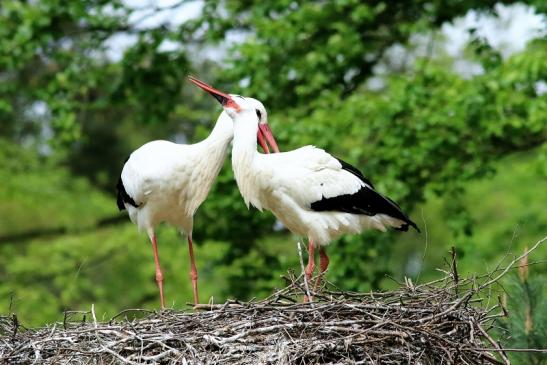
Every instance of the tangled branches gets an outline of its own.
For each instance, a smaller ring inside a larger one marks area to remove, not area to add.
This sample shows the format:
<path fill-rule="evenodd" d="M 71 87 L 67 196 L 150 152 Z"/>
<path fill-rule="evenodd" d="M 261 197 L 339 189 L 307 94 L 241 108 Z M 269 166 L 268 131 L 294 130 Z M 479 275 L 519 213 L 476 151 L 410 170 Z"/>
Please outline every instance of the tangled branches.
<path fill-rule="evenodd" d="M 300 286 L 295 283 L 266 300 L 254 303 L 227 302 L 223 305 L 201 306 L 202 312 L 191 313 L 169 310 L 150 314 L 143 319 L 123 320 L 131 311 L 123 312 L 108 323 L 76 323 L 70 322 L 2 338 L 0 356 L 13 362 L 76 363 L 142 363 L 177 362 L 223 364 L 285 364 L 344 363 L 354 361 L 358 363 L 469 363 L 498 362 L 484 347 L 486 312 L 478 310 L 468 302 L 458 303 L 460 297 L 455 295 L 455 287 L 407 286 L 397 291 L 375 295 L 369 294 L 344 293 L 326 290 L 316 296 L 314 305 L 293 303 Z"/>
<path fill-rule="evenodd" d="M 342 292 L 328 284 L 315 294 L 313 303 L 300 303 L 302 295 L 306 292 L 301 277 L 287 276 L 290 285 L 262 301 L 252 302 L 229 301 L 223 304 L 197 306 L 194 312 L 171 310 L 152 312 L 141 310 L 127 310 L 117 315 L 108 322 L 97 323 L 94 310 L 82 314 L 85 320 L 77 321 L 68 313 L 65 322 L 35 330 L 21 330 L 13 317 L 3 317 L 0 321 L 0 362 L 16 363 L 77 364 L 98 363 L 153 364 L 157 363 L 210 364 L 396 364 L 404 363 L 423 364 L 508 364 L 506 355 L 489 333 L 494 319 L 506 314 L 500 302 L 490 307 L 482 301 L 481 290 L 500 278 L 495 274 L 477 279 L 461 279 L 454 261 L 445 278 L 427 284 L 415 285 L 408 279 L 398 290 L 379 293 L 360 293 Z"/>

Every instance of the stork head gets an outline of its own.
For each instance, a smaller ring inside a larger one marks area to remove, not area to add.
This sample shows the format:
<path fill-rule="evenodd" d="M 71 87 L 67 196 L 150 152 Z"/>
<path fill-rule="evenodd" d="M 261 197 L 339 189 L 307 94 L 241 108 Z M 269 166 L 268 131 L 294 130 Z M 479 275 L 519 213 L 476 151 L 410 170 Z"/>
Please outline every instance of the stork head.
<path fill-rule="evenodd" d="M 219 102 L 230 117 L 234 118 L 239 114 L 245 112 L 250 112 L 256 115 L 258 124 L 257 141 L 258 141 L 265 153 L 270 153 L 268 145 L 272 148 L 274 152 L 280 152 L 272 132 L 268 124 L 268 119 L 266 110 L 263 104 L 259 101 L 255 99 L 231 94 L 226 94 L 199 80 L 191 76 L 188 76 L 189 80 L 196 85 L 211 94 Z"/>

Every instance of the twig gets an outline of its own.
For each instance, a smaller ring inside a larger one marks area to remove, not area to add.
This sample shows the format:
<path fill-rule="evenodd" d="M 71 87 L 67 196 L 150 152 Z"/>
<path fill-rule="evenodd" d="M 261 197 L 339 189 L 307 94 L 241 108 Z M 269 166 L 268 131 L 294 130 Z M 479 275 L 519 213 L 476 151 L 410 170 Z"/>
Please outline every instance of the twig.
<path fill-rule="evenodd" d="M 335 359 L 339 363 L 369 364 L 374 363 L 396 364 L 409 363 L 508 364 L 508 352 L 543 354 L 547 351 L 542 349 L 504 349 L 491 334 L 495 318 L 506 314 L 502 303 L 489 304 L 493 279 L 500 278 L 511 269 L 515 267 L 514 263 L 489 273 L 467 278 L 458 273 L 454 261 L 446 260 L 449 267 L 445 277 L 415 286 L 410 280 L 395 290 L 377 293 L 346 293 L 327 281 L 324 290 L 312 293 L 316 299 L 313 303 L 299 303 L 302 293 L 312 294 L 305 274 L 301 243 L 297 245 L 303 274 L 297 276 L 290 272 L 286 276 L 288 286 L 277 291 L 265 299 L 246 302 L 231 299 L 222 304 L 203 304 L 207 311 L 187 312 L 174 310 L 154 311 L 128 309 L 117 314 L 105 322 L 98 322 L 94 305 L 89 316 L 92 320 L 86 323 L 74 318 L 67 312 L 62 322 L 42 328 L 19 330 L 14 334 L 14 327 L 23 328 L 19 322 L 15 324 L 12 316 L 0 316 L 0 363 L 74 363 L 78 364 L 99 363 L 123 363 L 127 364 L 148 363 L 212 363 L 245 365 L 257 363 L 324 363 L 326 359 Z M 143 312 L 144 318 L 135 318 L 124 314 Z"/>
<path fill-rule="evenodd" d="M 452 273 L 454 278 L 454 281 L 456 285 L 457 286 L 459 282 L 459 276 L 457 268 L 457 255 L 456 250 L 454 246 L 452 246 L 451 249 L 451 255 L 452 259 L 451 264 Z"/>
<path fill-rule="evenodd" d="M 491 336 L 484 330 L 480 324 L 476 324 L 476 326 L 479 330 L 485 337 L 494 347 L 499 353 L 500 357 L 501 357 L 505 364 L 510 365 L 510 362 L 503 350 L 504 349 L 501 349 L 497 342 L 493 340 Z"/>
<path fill-rule="evenodd" d="M 512 262 L 508 265 L 506 267 L 501 273 L 492 279 L 484 283 L 478 287 L 478 290 L 481 290 L 488 286 L 489 286 L 496 282 L 502 277 L 512 268 L 515 263 L 519 261 L 524 257 L 528 255 L 533 251 L 540 245 L 547 240 L 547 236 L 545 236 L 534 244 L 530 249 L 526 250 L 523 254 L 511 261 Z"/>

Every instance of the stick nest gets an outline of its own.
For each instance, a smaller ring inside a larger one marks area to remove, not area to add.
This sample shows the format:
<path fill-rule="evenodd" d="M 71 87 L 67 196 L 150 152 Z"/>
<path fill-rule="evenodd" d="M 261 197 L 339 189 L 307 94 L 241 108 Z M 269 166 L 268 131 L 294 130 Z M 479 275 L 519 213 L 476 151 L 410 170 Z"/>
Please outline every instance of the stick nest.
<path fill-rule="evenodd" d="M 120 363 L 135 364 L 322 364 L 461 364 L 506 363 L 506 357 L 488 332 L 494 318 L 504 314 L 501 304 L 488 308 L 479 304 L 478 286 L 474 280 L 459 280 L 455 267 L 452 272 L 447 271 L 447 277 L 428 284 L 414 285 L 408 280 L 397 290 L 379 293 L 353 293 L 340 291 L 329 284 L 323 286 L 315 295 L 312 303 L 300 303 L 307 287 L 300 277 L 288 276 L 289 285 L 266 299 L 254 302 L 229 301 L 223 304 L 198 306 L 195 311 L 189 312 L 169 309 L 156 312 L 141 310 L 125 310 L 107 322 L 97 322 L 94 312 L 66 312 L 64 321 L 39 329 L 23 329 L 15 316 L 0 317 L 0 363 L 23 364 L 37 363 L 44 364 L 116 364 Z"/>

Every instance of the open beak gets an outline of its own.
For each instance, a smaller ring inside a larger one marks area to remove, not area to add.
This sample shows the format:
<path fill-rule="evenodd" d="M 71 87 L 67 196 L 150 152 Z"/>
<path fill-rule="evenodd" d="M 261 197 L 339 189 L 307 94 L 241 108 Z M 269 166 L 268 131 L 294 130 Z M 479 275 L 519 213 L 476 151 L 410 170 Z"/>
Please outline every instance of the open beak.
<path fill-rule="evenodd" d="M 206 91 L 214 97 L 225 108 L 232 108 L 239 112 L 240 106 L 227 94 L 220 91 L 192 76 L 188 76 L 188 79 L 197 86 Z M 268 146 L 269 143 L 274 152 L 279 152 L 279 149 L 272 132 L 267 123 L 259 123 L 259 129 L 257 135 L 257 140 L 260 145 L 265 153 L 270 153 Z"/>
<path fill-rule="evenodd" d="M 279 153 L 280 151 L 273 135 L 272 131 L 267 123 L 259 123 L 259 128 L 257 136 L 258 141 L 265 153 L 270 153 L 268 146 L 269 145 L 275 153 Z"/>

